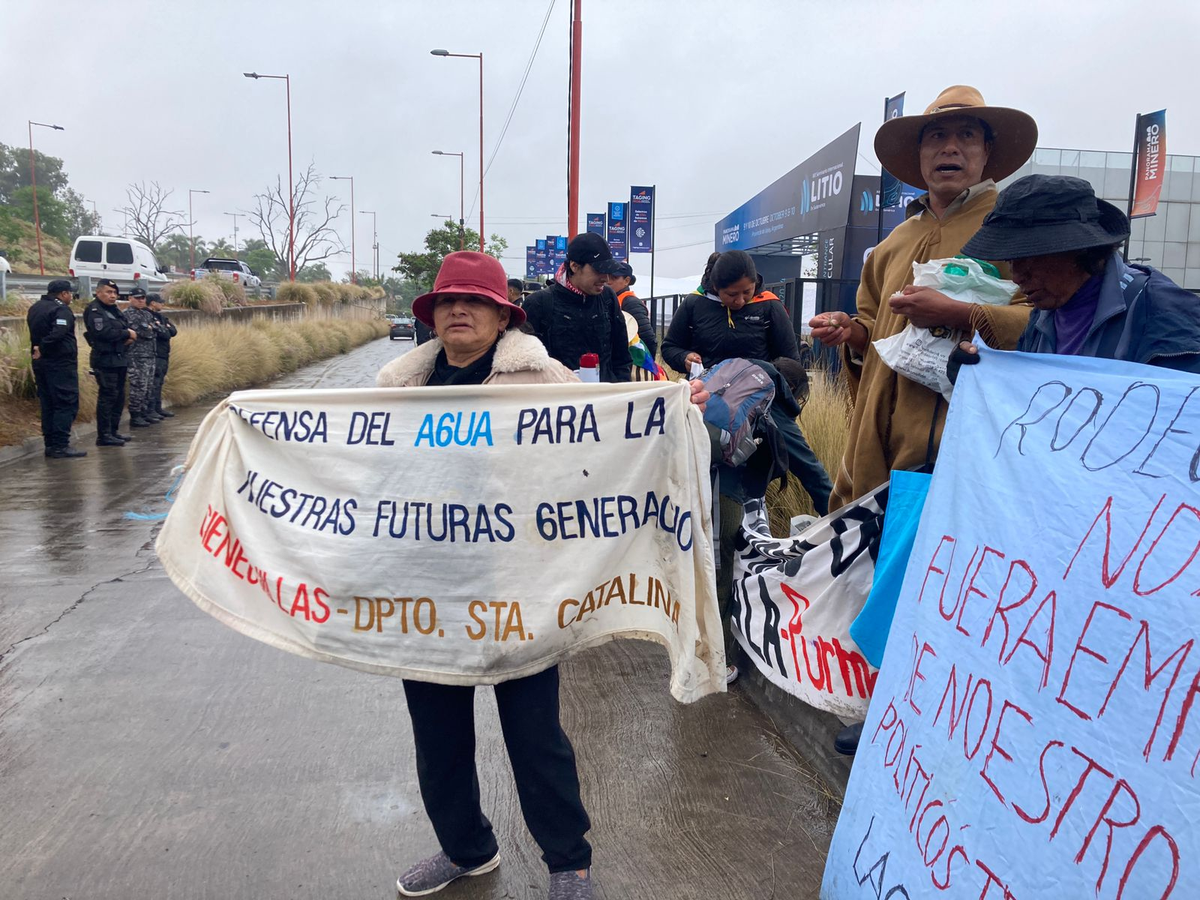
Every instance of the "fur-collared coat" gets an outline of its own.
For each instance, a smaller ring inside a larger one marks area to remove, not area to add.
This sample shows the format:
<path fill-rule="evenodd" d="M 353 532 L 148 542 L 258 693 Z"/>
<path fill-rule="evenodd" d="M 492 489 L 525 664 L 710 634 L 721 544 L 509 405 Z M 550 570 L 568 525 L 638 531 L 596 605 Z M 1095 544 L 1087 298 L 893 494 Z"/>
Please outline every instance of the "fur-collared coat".
<path fill-rule="evenodd" d="M 569 369 L 550 357 L 541 340 L 511 328 L 501 336 L 497 344 L 491 372 L 485 380 L 484 384 L 532 384 L 577 382 L 578 378 Z M 425 385 L 433 371 L 437 356 L 442 347 L 441 340 L 434 339 L 416 347 L 384 366 L 377 375 L 376 384 L 380 387 L 408 387 Z"/>

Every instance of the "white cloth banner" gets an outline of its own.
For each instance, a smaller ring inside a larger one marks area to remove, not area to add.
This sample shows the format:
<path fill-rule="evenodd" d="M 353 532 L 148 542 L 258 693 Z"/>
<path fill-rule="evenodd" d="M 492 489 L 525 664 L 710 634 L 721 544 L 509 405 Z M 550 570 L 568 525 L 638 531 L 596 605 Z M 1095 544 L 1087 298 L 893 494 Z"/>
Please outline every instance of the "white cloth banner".
<path fill-rule="evenodd" d="M 774 684 L 812 706 L 854 720 L 864 719 L 877 675 L 850 636 L 849 627 L 863 607 L 870 591 L 882 533 L 887 485 L 809 525 L 801 534 L 786 538 L 773 538 L 760 500 L 747 504 L 734 571 L 733 634 L 757 668 Z"/>
<path fill-rule="evenodd" d="M 937 897 L 952 900 L 1006 900 L 1049 897 L 1097 900 L 1194 899 L 1200 890 L 1200 653 L 1195 646 L 1200 629 L 1200 377 L 1107 360 L 982 351 L 979 365 L 962 368 L 830 854 L 820 896 L 825 900 Z"/>
<path fill-rule="evenodd" d="M 237 631 L 293 653 L 362 670 L 448 684 L 493 683 L 536 673 L 578 650 L 620 637 L 648 639 L 667 647 L 672 667 L 671 694 L 685 703 L 724 689 L 724 661 L 712 559 L 708 437 L 685 384 L 456 386 L 402 389 L 238 392 L 208 415 L 190 449 L 185 480 L 158 541 L 157 551 L 170 577 L 197 605 Z"/>

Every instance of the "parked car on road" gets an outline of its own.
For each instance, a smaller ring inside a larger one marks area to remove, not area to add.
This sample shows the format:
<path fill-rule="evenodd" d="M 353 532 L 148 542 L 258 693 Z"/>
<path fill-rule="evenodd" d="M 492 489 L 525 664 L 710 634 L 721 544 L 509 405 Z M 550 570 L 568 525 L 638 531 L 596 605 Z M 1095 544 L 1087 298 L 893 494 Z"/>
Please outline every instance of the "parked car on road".
<path fill-rule="evenodd" d="M 389 333 L 389 340 L 404 339 L 415 339 L 415 328 L 414 319 L 397 317 L 393 321 Z"/>
<path fill-rule="evenodd" d="M 255 289 L 261 287 L 261 279 L 247 264 L 236 259 L 214 257 L 210 257 L 192 272 L 192 281 L 210 275 L 214 275 L 231 280 L 235 283 L 240 283 L 247 289 Z"/>
<path fill-rule="evenodd" d="M 76 239 L 71 252 L 69 274 L 74 277 L 107 278 L 116 281 L 123 295 L 136 286 L 149 291 L 157 291 L 168 283 L 164 268 L 159 265 L 151 248 L 136 239 L 93 235 L 84 235 Z"/>

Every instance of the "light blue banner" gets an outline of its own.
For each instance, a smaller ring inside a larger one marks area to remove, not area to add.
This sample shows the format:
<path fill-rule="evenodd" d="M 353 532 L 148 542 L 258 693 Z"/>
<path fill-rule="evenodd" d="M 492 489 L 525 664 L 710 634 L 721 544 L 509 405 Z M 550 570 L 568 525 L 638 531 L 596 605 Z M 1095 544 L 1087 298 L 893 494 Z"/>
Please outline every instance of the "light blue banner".
<path fill-rule="evenodd" d="M 954 900 L 1054 897 L 1106 900 L 1195 896 L 1200 870 L 1195 830 L 1200 814 L 1200 532 L 1200 378 L 1162 369 L 1103 360 L 984 351 L 980 364 L 962 369 L 827 864 L 821 895 L 826 900 L 939 897 Z"/>

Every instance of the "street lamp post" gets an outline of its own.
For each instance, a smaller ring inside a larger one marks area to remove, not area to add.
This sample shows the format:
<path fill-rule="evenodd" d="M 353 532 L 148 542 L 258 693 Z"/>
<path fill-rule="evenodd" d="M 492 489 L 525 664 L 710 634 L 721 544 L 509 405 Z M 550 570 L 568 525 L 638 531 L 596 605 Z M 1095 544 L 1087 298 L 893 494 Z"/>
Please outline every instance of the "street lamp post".
<path fill-rule="evenodd" d="M 377 219 L 375 211 L 360 210 L 358 214 L 371 214 L 373 221 L 373 244 L 372 242 L 374 272 L 376 281 L 380 281 L 378 250 L 379 249 L 377 231 Z"/>
<path fill-rule="evenodd" d="M 291 117 L 290 100 L 290 75 L 264 75 L 251 72 L 244 73 L 245 77 L 255 79 L 265 78 L 270 79 L 285 80 L 286 90 L 289 170 L 289 259 L 290 281 L 294 282 L 296 273 L 295 256 L 295 226 L 294 203 L 294 189 L 292 155 Z"/>
<path fill-rule="evenodd" d="M 460 160 L 460 215 L 459 219 L 460 231 L 460 250 L 465 249 L 464 187 L 464 152 L 450 152 L 438 150 L 434 150 L 432 155 L 447 156 L 457 156 Z"/>
<path fill-rule="evenodd" d="M 354 176 L 330 176 L 331 180 L 349 180 L 351 191 L 351 202 L 352 254 L 351 283 L 356 284 L 355 227 L 355 222 L 354 209 L 355 205 L 354 196 Z"/>
<path fill-rule="evenodd" d="M 192 210 L 192 198 L 195 193 L 210 194 L 209 190 L 189 189 L 189 227 L 190 249 L 190 268 L 194 273 L 195 267 L 195 259 L 194 222 Z"/>
<path fill-rule="evenodd" d="M 27 119 L 29 127 L 29 136 L 31 179 L 34 217 L 35 233 L 38 250 L 40 274 L 44 275 L 44 261 L 40 227 L 40 221 L 37 196 L 36 171 L 32 132 L 32 126 L 46 127 L 53 130 L 64 131 L 63 127 L 56 125 L 37 122 Z"/>
<path fill-rule="evenodd" d="M 485 251 L 484 206 L 484 85 L 483 70 L 484 62 L 483 53 L 471 54 L 452 53 L 443 49 L 435 49 L 430 51 L 432 55 L 444 57 L 474 58 L 479 60 L 479 89 L 480 111 L 479 146 L 480 160 L 479 191 L 480 223 L 480 253 Z"/>
<path fill-rule="evenodd" d="M 239 259 L 238 252 L 238 235 L 237 218 L 243 214 L 226 212 L 224 214 L 233 218 L 234 255 L 235 259 Z"/>

